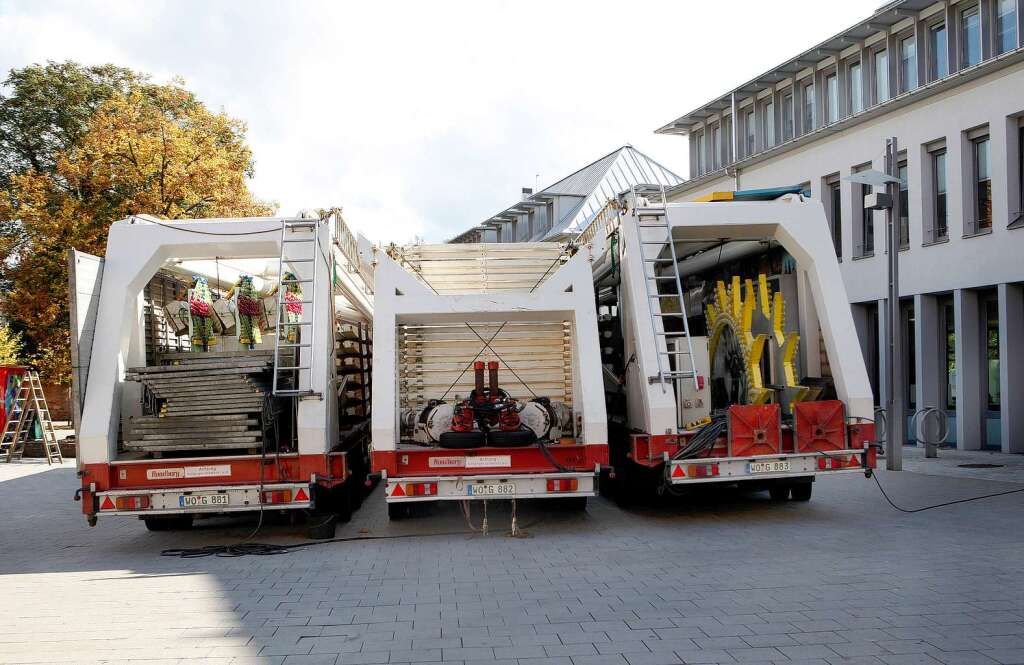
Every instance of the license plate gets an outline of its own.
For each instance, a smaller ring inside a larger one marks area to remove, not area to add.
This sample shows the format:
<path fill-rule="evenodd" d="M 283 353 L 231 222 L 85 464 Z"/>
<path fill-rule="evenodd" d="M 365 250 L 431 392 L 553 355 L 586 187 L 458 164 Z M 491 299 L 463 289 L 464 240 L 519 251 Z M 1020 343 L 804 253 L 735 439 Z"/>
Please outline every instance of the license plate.
<path fill-rule="evenodd" d="M 470 484 L 467 488 L 469 497 L 470 496 L 514 495 L 516 490 L 514 483 L 493 483 L 491 484 Z"/>
<path fill-rule="evenodd" d="M 789 461 L 765 461 L 763 462 L 751 462 L 749 465 L 749 472 L 753 474 L 756 473 L 772 473 L 787 472 L 791 470 L 791 465 Z"/>
<path fill-rule="evenodd" d="M 184 508 L 187 507 L 202 507 L 225 506 L 230 505 L 230 498 L 229 494 L 213 493 L 207 494 L 197 494 L 179 495 L 179 506 Z"/>

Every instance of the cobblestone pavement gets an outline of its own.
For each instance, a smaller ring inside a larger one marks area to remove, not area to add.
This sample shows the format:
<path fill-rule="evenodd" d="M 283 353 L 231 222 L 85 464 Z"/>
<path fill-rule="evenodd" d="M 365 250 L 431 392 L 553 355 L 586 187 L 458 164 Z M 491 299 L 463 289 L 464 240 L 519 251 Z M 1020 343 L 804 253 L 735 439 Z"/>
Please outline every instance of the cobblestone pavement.
<path fill-rule="evenodd" d="M 88 529 L 71 499 L 75 483 L 73 464 L 55 469 L 29 462 L 0 466 L 0 596 L 4 620 L 0 635 L 0 663 L 123 663 L 514 663 L 518 665 L 636 665 L 669 663 L 936 664 L 1024 663 L 1024 493 L 911 515 L 894 512 L 882 500 L 873 482 L 852 474 L 818 481 L 811 503 L 772 503 L 765 494 L 729 493 L 624 512 L 606 499 L 593 500 L 586 514 L 559 513 L 544 504 L 520 505 L 518 519 L 532 537 L 508 538 L 508 507 L 491 506 L 488 535 L 470 534 L 455 504 L 409 521 L 388 523 L 379 488 L 338 536 L 390 535 L 410 538 L 322 544 L 278 556 L 184 560 L 159 556 L 161 548 L 233 542 L 252 532 L 253 524 L 210 520 L 185 533 L 150 533 L 136 520 L 108 518 Z M 913 507 L 1022 485 L 912 473 L 880 473 L 881 480 L 896 501 Z M 285 522 L 264 525 L 258 540 L 302 543 L 301 527 Z"/>

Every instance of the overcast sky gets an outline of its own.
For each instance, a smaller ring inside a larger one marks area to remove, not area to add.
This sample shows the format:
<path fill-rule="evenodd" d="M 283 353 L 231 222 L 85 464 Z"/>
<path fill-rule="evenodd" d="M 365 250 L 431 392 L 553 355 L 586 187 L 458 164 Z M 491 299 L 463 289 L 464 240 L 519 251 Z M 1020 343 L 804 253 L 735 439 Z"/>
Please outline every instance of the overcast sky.
<path fill-rule="evenodd" d="M 654 129 L 873 13 L 881 0 L 764 2 L 736 0 L 726 3 L 615 1 L 323 2 L 190 1 L 64 2 L 0 0 L 0 70 L 69 58 L 87 64 L 114 63 L 147 72 L 159 83 L 179 75 L 210 107 L 247 121 L 257 169 L 252 188 L 258 196 L 279 202 L 283 214 L 307 207 L 344 206 L 346 220 L 374 240 L 406 242 L 416 235 L 433 242 L 446 239 L 516 201 L 522 186 L 546 185 L 628 142 L 685 177 L 687 164 L 684 138 L 655 136 Z"/>

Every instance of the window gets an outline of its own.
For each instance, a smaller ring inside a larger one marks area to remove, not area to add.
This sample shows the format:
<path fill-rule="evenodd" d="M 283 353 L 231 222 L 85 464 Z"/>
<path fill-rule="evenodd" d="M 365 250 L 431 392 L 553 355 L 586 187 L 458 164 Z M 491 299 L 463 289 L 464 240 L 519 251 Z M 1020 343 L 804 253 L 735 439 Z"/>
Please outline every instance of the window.
<path fill-rule="evenodd" d="M 848 72 L 849 82 L 850 114 L 856 114 L 863 110 L 863 94 L 862 71 L 861 63 L 857 62 L 849 65 Z"/>
<path fill-rule="evenodd" d="M 1017 0 L 998 0 L 996 6 L 996 23 L 995 46 L 997 54 L 1005 53 L 1017 47 Z"/>
<path fill-rule="evenodd" d="M 842 258 L 842 235 L 841 231 L 842 219 L 841 185 L 838 174 L 836 174 L 827 178 L 825 188 L 827 197 L 826 204 L 829 215 L 830 230 L 837 257 Z"/>
<path fill-rule="evenodd" d="M 803 105 L 802 122 L 802 132 L 807 133 L 815 130 L 815 91 L 813 83 L 808 83 L 802 87 L 802 101 Z"/>
<path fill-rule="evenodd" d="M 1000 363 L 999 348 L 999 323 L 998 300 L 996 294 L 991 294 L 983 300 L 985 308 L 986 321 L 987 407 L 989 411 L 999 411 L 1001 401 L 999 367 Z"/>
<path fill-rule="evenodd" d="M 947 191 L 946 164 L 946 151 L 944 147 L 930 153 L 932 169 L 932 177 L 934 197 L 933 206 L 932 235 L 931 241 L 935 241 L 948 238 Z"/>
<path fill-rule="evenodd" d="M 973 161 L 974 206 L 975 210 L 974 227 L 975 232 L 992 228 L 992 204 L 989 155 L 990 149 L 990 138 L 986 135 L 975 138 L 971 141 Z"/>
<path fill-rule="evenodd" d="M 903 341 L 904 355 L 904 367 L 906 391 L 904 398 L 909 409 L 916 410 L 916 329 L 914 300 L 910 298 L 901 300 L 900 306 L 904 335 Z"/>
<path fill-rule="evenodd" d="M 704 132 L 697 133 L 696 142 L 696 156 L 695 154 L 696 171 L 697 175 L 701 175 L 705 173 L 705 166 L 706 142 Z"/>
<path fill-rule="evenodd" d="M 794 104 L 792 92 L 787 92 L 782 99 L 782 137 L 784 142 L 794 139 Z"/>
<path fill-rule="evenodd" d="M 721 140 L 721 131 L 720 126 L 715 125 L 712 129 L 712 142 L 711 147 L 713 151 L 711 161 L 713 170 L 717 170 L 720 168 L 721 152 L 722 147 Z"/>
<path fill-rule="evenodd" d="M 723 118 L 721 126 L 722 138 L 724 145 L 722 163 L 725 165 L 731 164 L 734 158 L 733 154 L 732 131 L 732 115 Z"/>
<path fill-rule="evenodd" d="M 1017 175 L 1018 195 L 1018 207 L 1016 213 L 1016 218 L 1011 222 L 1019 225 L 1024 218 L 1024 122 L 1018 128 L 1017 136 L 1018 146 Z"/>
<path fill-rule="evenodd" d="M 914 89 L 918 86 L 917 65 L 917 55 L 916 42 L 914 36 L 909 36 L 901 39 L 899 43 L 900 52 L 899 88 L 900 92 L 906 92 Z"/>
<path fill-rule="evenodd" d="M 946 408 L 953 411 L 956 407 L 956 355 L 955 351 L 956 343 L 955 318 L 954 309 L 951 298 L 945 298 L 942 306 L 945 332 L 945 340 Z"/>
<path fill-rule="evenodd" d="M 762 120 L 763 124 L 764 144 L 765 149 L 774 147 L 776 142 L 775 137 L 775 125 L 774 102 L 769 100 L 763 107 L 763 115 Z"/>
<path fill-rule="evenodd" d="M 965 68 L 978 64 L 981 60 L 981 30 L 979 8 L 975 7 L 962 11 L 960 16 L 961 32 L 960 67 Z"/>
<path fill-rule="evenodd" d="M 839 115 L 838 81 L 836 73 L 825 76 L 826 102 L 825 116 L 826 120 L 826 124 L 832 124 L 838 121 Z"/>
<path fill-rule="evenodd" d="M 754 154 L 756 149 L 756 136 L 754 111 L 750 110 L 745 113 L 744 121 L 745 131 L 745 156 L 750 156 Z"/>
<path fill-rule="evenodd" d="M 857 183 L 852 183 L 854 219 L 859 223 L 859 227 L 855 227 L 854 256 L 859 257 L 871 256 L 874 252 L 874 211 L 864 206 L 864 196 L 870 193 L 870 187 Z M 871 169 L 871 163 L 853 168 L 854 174 Z"/>
<path fill-rule="evenodd" d="M 940 23 L 930 27 L 928 31 L 929 37 L 928 61 L 929 67 L 929 80 L 933 81 L 944 77 L 948 75 L 948 62 L 947 39 L 946 27 L 944 23 Z"/>
<path fill-rule="evenodd" d="M 899 200 L 899 249 L 909 248 L 909 195 L 908 164 L 907 159 L 904 155 L 898 162 L 897 171 L 897 175 L 900 180 L 898 196 Z"/>
<path fill-rule="evenodd" d="M 881 50 L 874 53 L 874 99 L 875 103 L 882 103 L 886 101 L 890 98 L 888 61 L 888 50 Z"/>

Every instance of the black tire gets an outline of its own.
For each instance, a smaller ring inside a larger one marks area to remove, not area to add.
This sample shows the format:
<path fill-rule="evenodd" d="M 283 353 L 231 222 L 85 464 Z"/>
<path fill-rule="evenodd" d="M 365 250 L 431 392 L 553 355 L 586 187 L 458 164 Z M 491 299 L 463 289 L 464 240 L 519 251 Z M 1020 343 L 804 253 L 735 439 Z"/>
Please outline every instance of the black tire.
<path fill-rule="evenodd" d="M 352 497 L 351 486 L 357 484 L 355 478 L 350 477 L 346 482 L 332 490 L 332 496 L 333 510 L 338 522 L 342 523 L 346 523 L 351 520 L 353 513 Z"/>
<path fill-rule="evenodd" d="M 537 440 L 535 433 L 527 428 L 515 431 L 502 431 L 498 430 L 487 432 L 487 445 L 491 447 L 522 447 L 533 445 Z"/>
<path fill-rule="evenodd" d="M 812 495 L 813 484 L 809 482 L 803 483 L 796 483 L 791 486 L 791 492 L 792 500 L 797 501 L 805 502 L 810 500 Z"/>
<path fill-rule="evenodd" d="M 314 540 L 326 540 L 334 538 L 337 519 L 335 515 L 331 514 L 317 513 L 311 513 L 307 518 L 306 532 L 307 538 Z"/>
<path fill-rule="evenodd" d="M 481 431 L 472 431 L 470 432 L 445 432 L 440 435 L 439 440 L 439 447 L 447 449 L 468 449 L 484 447 L 488 441 L 485 433 Z"/>
<path fill-rule="evenodd" d="M 773 501 L 785 501 L 789 499 L 791 487 L 787 485 L 773 485 L 768 489 L 770 497 Z"/>
<path fill-rule="evenodd" d="M 405 519 L 409 517 L 411 513 L 409 504 L 405 503 L 387 503 L 389 521 L 397 521 Z"/>
<path fill-rule="evenodd" d="M 193 516 L 175 516 L 173 517 L 158 517 L 144 518 L 144 522 L 148 531 L 158 532 L 182 530 L 186 530 L 191 528 L 193 524 Z"/>

